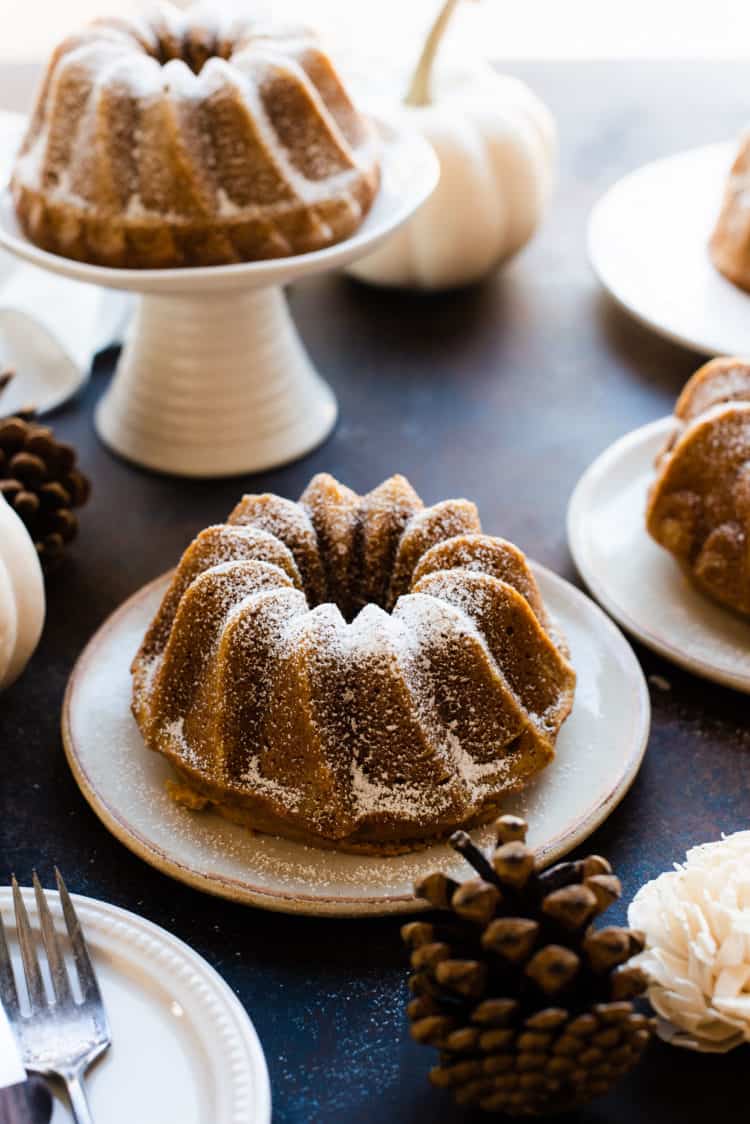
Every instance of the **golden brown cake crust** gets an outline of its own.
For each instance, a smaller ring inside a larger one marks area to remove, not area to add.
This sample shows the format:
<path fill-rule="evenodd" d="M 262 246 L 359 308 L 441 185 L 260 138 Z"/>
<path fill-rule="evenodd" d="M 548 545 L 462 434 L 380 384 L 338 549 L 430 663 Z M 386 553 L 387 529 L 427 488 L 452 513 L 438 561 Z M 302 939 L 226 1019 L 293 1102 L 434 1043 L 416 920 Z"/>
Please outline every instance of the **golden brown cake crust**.
<path fill-rule="evenodd" d="M 42 248 L 71 258 L 110 267 L 157 268 L 226 264 L 282 257 L 321 249 L 352 235 L 368 212 L 380 181 L 375 131 L 353 106 L 334 67 L 310 32 L 271 28 L 252 19 L 223 24 L 203 6 L 184 13 L 165 5 L 154 19 L 102 19 L 60 45 L 51 57 L 12 176 L 11 185 L 18 218 L 27 236 Z"/>
<path fill-rule="evenodd" d="M 390 856 L 409 853 L 439 842 L 460 827 L 464 829 L 480 826 L 493 820 L 502 809 L 504 798 L 523 787 L 521 779 L 515 787 L 509 786 L 499 800 L 489 800 L 468 819 L 426 825 L 420 834 L 419 828 L 407 838 L 401 838 L 399 825 L 390 825 L 385 821 L 375 825 L 369 831 L 356 832 L 340 840 L 335 840 L 307 830 L 285 815 L 279 815 L 259 801 L 246 797 L 237 800 L 201 777 L 191 776 L 184 768 L 172 761 L 180 781 L 167 781 L 167 791 L 175 802 L 192 811 L 214 810 L 226 819 L 256 833 L 281 836 L 307 846 L 353 854 Z"/>
<path fill-rule="evenodd" d="M 727 181 L 720 214 L 710 240 L 709 250 L 714 266 L 731 282 L 746 291 L 750 290 L 750 132 L 742 140 Z"/>
<path fill-rule="evenodd" d="M 750 614 L 750 364 L 735 358 L 721 358 L 704 365 L 688 382 L 675 408 L 675 430 L 657 459 L 657 476 L 650 492 L 646 516 L 647 528 L 654 539 L 673 554 L 693 582 L 705 593 L 723 605 L 743 614 Z"/>
<path fill-rule="evenodd" d="M 187 550 L 133 664 L 133 711 L 148 746 L 170 758 L 181 780 L 172 794 L 191 808 L 210 805 L 237 822 L 307 843 L 369 853 L 396 853 L 421 846 L 457 828 L 489 819 L 507 794 L 524 786 L 553 758 L 556 737 L 572 706 L 575 678 L 564 643 L 551 627 L 535 581 L 521 552 L 511 544 L 482 534 L 475 506 L 462 499 L 425 508 L 405 479 L 395 477 L 363 497 L 325 475 L 312 480 L 298 505 L 272 495 L 243 497 L 227 523 L 205 530 Z M 395 580 L 406 583 L 405 591 L 391 604 Z M 372 598 L 362 607 L 363 590 Z"/>

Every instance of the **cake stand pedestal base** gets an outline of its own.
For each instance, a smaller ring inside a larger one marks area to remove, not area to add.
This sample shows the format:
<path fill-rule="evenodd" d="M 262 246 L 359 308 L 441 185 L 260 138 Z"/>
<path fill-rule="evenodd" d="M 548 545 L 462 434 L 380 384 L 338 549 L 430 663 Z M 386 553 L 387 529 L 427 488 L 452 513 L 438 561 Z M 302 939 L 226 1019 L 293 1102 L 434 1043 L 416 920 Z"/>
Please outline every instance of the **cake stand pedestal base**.
<path fill-rule="evenodd" d="M 96 428 L 103 441 L 120 455 L 147 468 L 176 475 L 202 477 L 237 475 L 269 469 L 306 454 L 324 440 L 336 422 L 337 408 L 333 393 L 315 370 L 297 334 L 281 287 L 271 287 L 251 290 L 143 295 L 112 383 L 97 411 Z"/>

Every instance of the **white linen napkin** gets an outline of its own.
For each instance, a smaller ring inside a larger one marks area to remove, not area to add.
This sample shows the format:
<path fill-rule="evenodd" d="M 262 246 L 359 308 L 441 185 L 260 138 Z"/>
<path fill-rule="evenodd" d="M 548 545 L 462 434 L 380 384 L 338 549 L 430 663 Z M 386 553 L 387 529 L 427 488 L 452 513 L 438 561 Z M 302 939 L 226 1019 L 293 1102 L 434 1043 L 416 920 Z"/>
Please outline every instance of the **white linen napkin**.
<path fill-rule="evenodd" d="M 129 294 L 110 291 L 64 278 L 23 262 L 0 250 L 0 364 L 14 366 L 17 375 L 0 398 L 0 415 L 34 404 L 41 413 L 52 409 L 76 392 L 87 379 L 95 354 L 104 347 L 122 340 L 133 307 Z M 2 111 L 0 115 L 0 187 L 6 184 L 25 122 L 23 115 Z"/>
<path fill-rule="evenodd" d="M 26 1080 L 26 1073 L 22 1064 L 16 1041 L 2 1007 L 0 1007 L 0 1089 L 22 1082 Z"/>

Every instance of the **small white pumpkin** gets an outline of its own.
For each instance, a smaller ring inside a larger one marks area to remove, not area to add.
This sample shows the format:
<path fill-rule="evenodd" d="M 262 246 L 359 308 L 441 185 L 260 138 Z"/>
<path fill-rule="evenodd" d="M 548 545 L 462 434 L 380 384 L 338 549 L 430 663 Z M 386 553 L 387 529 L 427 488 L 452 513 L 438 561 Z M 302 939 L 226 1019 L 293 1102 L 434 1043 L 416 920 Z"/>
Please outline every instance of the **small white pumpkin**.
<path fill-rule="evenodd" d="M 38 644 L 45 618 L 45 592 L 42 571 L 34 545 L 22 521 L 0 495 L 0 690 L 10 685 L 22 672 Z"/>
<path fill-rule="evenodd" d="M 433 64 L 444 31 L 459 0 L 446 0 L 428 37 L 404 104 L 392 115 L 404 125 L 420 131 L 432 144 L 440 162 L 441 176 L 435 191 L 417 213 L 376 251 L 347 269 L 353 277 L 379 285 L 431 289 L 452 288 L 479 280 L 517 252 L 535 232 L 555 180 L 557 164 L 557 131 L 550 111 L 523 81 L 499 74 L 487 64 L 432 76 Z"/>

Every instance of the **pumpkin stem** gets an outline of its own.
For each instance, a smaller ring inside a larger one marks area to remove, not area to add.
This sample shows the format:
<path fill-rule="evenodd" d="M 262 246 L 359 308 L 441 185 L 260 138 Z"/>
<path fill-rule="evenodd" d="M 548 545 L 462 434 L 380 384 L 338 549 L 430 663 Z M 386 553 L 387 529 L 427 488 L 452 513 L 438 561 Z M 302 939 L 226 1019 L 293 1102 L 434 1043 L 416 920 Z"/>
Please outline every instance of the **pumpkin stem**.
<path fill-rule="evenodd" d="M 11 367 L 7 366 L 0 369 L 0 395 L 2 393 L 15 376 L 15 370 Z"/>
<path fill-rule="evenodd" d="M 407 106 L 422 107 L 431 104 L 431 83 L 433 64 L 447 27 L 460 0 L 445 0 L 429 32 L 412 78 L 405 100 Z"/>

